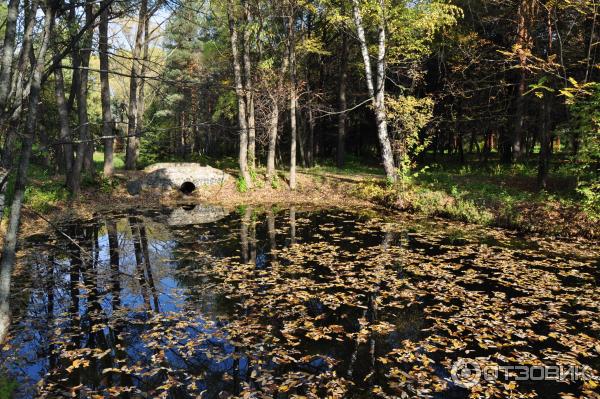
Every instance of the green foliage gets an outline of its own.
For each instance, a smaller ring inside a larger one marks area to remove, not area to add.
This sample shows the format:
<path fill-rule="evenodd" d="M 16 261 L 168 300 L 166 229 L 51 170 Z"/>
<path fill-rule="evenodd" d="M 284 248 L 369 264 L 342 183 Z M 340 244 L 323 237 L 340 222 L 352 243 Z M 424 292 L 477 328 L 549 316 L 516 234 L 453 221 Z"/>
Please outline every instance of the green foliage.
<path fill-rule="evenodd" d="M 99 179 L 99 186 L 98 186 L 101 192 L 109 194 L 110 193 L 119 186 L 119 181 L 116 179 L 112 177 L 106 177 L 100 174 Z"/>
<path fill-rule="evenodd" d="M 29 183 L 25 191 L 24 200 L 24 204 L 39 212 L 44 213 L 50 211 L 59 202 L 68 199 L 69 194 L 63 182 L 52 178 L 49 171 L 37 165 L 31 165 L 28 174 Z M 13 173 L 9 179 L 6 190 L 6 203 L 10 204 L 14 196 L 14 186 L 16 175 Z M 9 206 L 4 207 L 4 216 L 8 215 L 9 211 Z"/>
<path fill-rule="evenodd" d="M 600 160 L 600 83 L 587 83 L 585 91 L 580 91 L 578 96 L 572 99 L 569 105 L 569 109 L 573 116 L 573 124 L 578 134 L 579 143 L 578 156 L 578 160 L 588 163 L 593 163 L 597 167 Z"/>
<path fill-rule="evenodd" d="M 276 176 L 272 176 L 270 182 L 271 188 L 276 190 L 280 188 L 280 182 L 278 177 Z"/>
<path fill-rule="evenodd" d="M 387 11 L 388 15 L 386 19 L 389 32 L 388 61 L 391 65 L 405 62 L 409 60 L 417 60 L 430 53 L 432 44 L 437 33 L 456 24 L 463 14 L 462 9 L 454 5 L 441 1 L 419 0 L 414 2 L 400 2 L 393 5 L 389 5 Z"/>
<path fill-rule="evenodd" d="M 13 393 L 17 387 L 17 382 L 8 378 L 5 376 L 0 376 L 0 399 L 8 399 L 12 398 Z"/>
<path fill-rule="evenodd" d="M 600 220 L 600 180 L 592 180 L 594 181 L 580 183 L 576 191 L 582 196 L 582 204 L 584 208 L 591 217 L 595 220 Z"/>
<path fill-rule="evenodd" d="M 248 188 L 246 180 L 241 176 L 236 179 L 236 187 L 239 193 L 244 193 L 248 191 Z"/>
<path fill-rule="evenodd" d="M 568 168 L 578 178 L 577 191 L 581 196 L 584 208 L 596 219 L 600 218 L 600 83 L 595 82 L 582 85 L 571 79 L 573 86 L 570 95 L 566 95 L 570 111 L 573 118 L 572 124 L 575 128 L 578 145 L 577 152 L 573 157 L 571 165 L 576 165 Z M 562 91 L 566 94 L 567 90 Z"/>
<path fill-rule="evenodd" d="M 222 118 L 231 121 L 235 120 L 237 113 L 237 100 L 234 91 L 230 90 L 226 91 L 220 95 L 217 101 L 216 108 L 212 116 L 212 121 L 217 121 Z"/>
<path fill-rule="evenodd" d="M 397 155 L 401 175 L 404 175 L 413 165 L 415 157 L 424 150 L 430 144 L 430 137 L 424 137 L 421 133 L 424 127 L 430 122 L 433 117 L 433 109 L 434 103 L 432 99 L 428 97 L 422 98 L 401 95 L 397 97 L 389 96 L 386 103 L 389 122 L 392 129 L 392 134 L 394 150 Z"/>

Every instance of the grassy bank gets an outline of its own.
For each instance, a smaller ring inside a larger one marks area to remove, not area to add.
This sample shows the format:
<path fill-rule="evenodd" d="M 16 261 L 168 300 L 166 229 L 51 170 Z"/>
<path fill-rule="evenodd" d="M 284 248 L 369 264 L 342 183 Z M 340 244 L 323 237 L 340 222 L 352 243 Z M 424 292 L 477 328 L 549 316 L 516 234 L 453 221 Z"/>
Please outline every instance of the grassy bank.
<path fill-rule="evenodd" d="M 538 190 L 537 185 L 535 168 L 522 165 L 496 165 L 486 168 L 479 168 L 460 166 L 444 167 L 435 165 L 410 176 L 404 181 L 393 186 L 387 185 L 379 179 L 373 179 L 358 184 L 354 193 L 360 197 L 393 209 L 415 212 L 483 225 L 504 227 L 530 233 L 572 236 L 597 237 L 598 233 L 596 225 L 600 217 L 593 207 L 582 206 L 583 200 L 580 193 L 576 189 L 576 182 L 570 176 L 558 174 L 551 179 L 546 190 Z"/>
<path fill-rule="evenodd" d="M 93 212 L 105 208 L 135 206 L 154 206 L 164 202 L 191 201 L 216 203 L 232 207 L 247 204 L 289 203 L 310 205 L 351 207 L 356 206 L 373 206 L 483 225 L 509 228 L 528 233 L 595 238 L 599 236 L 597 227 L 599 216 L 593 209 L 582 206 L 581 194 L 577 192 L 575 182 L 568 174 L 554 173 L 546 191 L 537 190 L 535 166 L 493 164 L 484 168 L 466 167 L 458 165 L 433 166 L 414 173 L 395 185 L 387 184 L 378 165 L 367 165 L 351 158 L 342 170 L 332 165 L 320 165 L 310 168 L 299 168 L 298 188 L 294 193 L 288 189 L 286 171 L 280 171 L 275 181 L 264 180 L 264 169 L 257 169 L 255 188 L 249 191 L 241 190 L 234 180 L 223 186 L 201 189 L 193 197 L 183 197 L 176 192 L 165 196 L 155 195 L 130 197 L 124 188 L 126 180 L 135 178 L 134 173 L 122 171 L 123 161 L 119 156 L 115 162 L 117 171 L 116 176 L 110 179 L 103 178 L 101 172 L 94 177 L 85 177 L 82 185 L 83 191 L 80 199 L 73 204 L 64 185 L 64 178 L 34 164 L 30 171 L 30 184 L 26 196 L 26 205 L 39 212 L 60 216 L 64 212 Z M 96 154 L 94 159 L 98 173 L 102 168 L 102 154 Z M 235 163 L 220 166 L 232 174 L 236 175 Z M 203 164 L 215 164 L 204 159 Z"/>

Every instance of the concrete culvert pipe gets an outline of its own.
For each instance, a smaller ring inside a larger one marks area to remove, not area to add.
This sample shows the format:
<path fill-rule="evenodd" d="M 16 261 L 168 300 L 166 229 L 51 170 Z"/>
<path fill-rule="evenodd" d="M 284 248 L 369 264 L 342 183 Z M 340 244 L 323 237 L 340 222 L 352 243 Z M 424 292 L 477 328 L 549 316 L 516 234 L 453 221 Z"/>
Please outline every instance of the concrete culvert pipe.
<path fill-rule="evenodd" d="M 182 183 L 180 187 L 180 190 L 183 194 L 188 195 L 195 191 L 196 187 L 192 182 L 187 181 L 183 183 Z"/>

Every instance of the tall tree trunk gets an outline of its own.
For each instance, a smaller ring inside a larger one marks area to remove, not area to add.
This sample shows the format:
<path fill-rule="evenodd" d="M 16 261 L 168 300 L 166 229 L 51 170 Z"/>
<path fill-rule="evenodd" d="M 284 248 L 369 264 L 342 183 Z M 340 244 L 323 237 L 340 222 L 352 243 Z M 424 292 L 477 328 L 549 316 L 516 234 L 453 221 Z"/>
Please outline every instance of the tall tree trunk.
<path fill-rule="evenodd" d="M 147 10 L 147 0 L 142 0 L 141 3 L 138 18 L 135 42 L 132 57 L 132 64 L 130 80 L 129 96 L 128 119 L 126 157 L 125 168 L 128 170 L 134 170 L 136 167 L 138 147 L 139 147 L 139 137 L 137 137 L 137 130 L 138 102 L 137 98 L 138 92 L 138 81 L 140 73 L 140 57 L 142 52 L 142 48 Z"/>
<path fill-rule="evenodd" d="M 108 177 L 112 176 L 114 169 L 113 157 L 114 155 L 114 134 L 110 98 L 109 65 L 108 42 L 109 9 L 107 8 L 100 14 L 99 35 L 99 47 L 100 69 L 102 116 L 103 123 L 102 128 L 102 134 L 104 137 L 104 159 L 103 170 L 104 176 Z M 104 3 L 110 0 L 103 0 Z"/>
<path fill-rule="evenodd" d="M 275 86 L 275 94 L 269 93 L 272 104 L 269 126 L 269 141 L 267 161 L 267 178 L 272 179 L 275 175 L 275 165 L 278 130 L 279 112 L 279 101 L 278 94 L 284 90 L 284 77 L 287 71 L 289 64 L 289 57 L 286 51 L 283 57 L 280 73 Z"/>
<path fill-rule="evenodd" d="M 28 95 L 24 93 L 26 79 L 28 76 L 26 72 L 26 65 L 31 59 L 32 44 L 34 31 L 36 23 L 36 13 L 30 11 L 37 9 L 39 2 L 38 0 L 32 0 L 29 6 L 29 1 L 25 1 L 25 25 L 23 35 L 23 40 L 21 45 L 21 49 L 17 65 L 12 77 L 12 81 L 11 90 L 8 96 L 18 101 Z"/>
<path fill-rule="evenodd" d="M 145 109 L 145 76 L 147 69 L 147 65 L 149 54 L 149 25 L 150 15 L 148 15 L 144 22 L 144 30 L 143 53 L 141 63 L 138 93 L 137 100 L 137 105 L 136 126 L 135 130 L 136 134 L 137 145 L 135 149 L 134 159 L 137 160 L 139 157 L 139 145 L 143 132 L 144 125 L 143 120 Z"/>
<path fill-rule="evenodd" d="M 32 2 L 26 1 L 24 6 L 25 8 L 25 25 L 17 64 L 8 83 L 10 90 L 5 97 L 6 101 L 3 105 L 3 109 L 10 113 L 11 105 L 17 106 L 21 110 L 21 100 L 27 96 L 24 92 L 24 83 L 28 75 L 26 66 L 31 57 L 32 45 L 32 40 L 36 19 L 36 14 L 30 10 L 37 10 L 38 4 L 38 0 L 33 0 Z M 2 160 L 3 166 L 8 168 L 12 165 L 13 155 L 13 145 L 17 136 L 16 128 L 11 128 L 17 125 L 17 121 L 20 115 L 20 111 L 17 115 L 12 115 L 6 135 L 2 156 Z M 14 100 L 15 104 L 11 104 L 10 98 Z M 11 62 L 13 56 L 11 53 Z"/>
<path fill-rule="evenodd" d="M 385 42 L 386 38 L 385 29 L 385 6 L 383 0 L 379 1 L 380 13 L 380 20 L 378 28 L 377 83 L 376 91 L 373 82 L 370 58 L 364 30 L 360 8 L 359 0 L 353 0 L 353 16 L 356 27 L 365 69 L 365 75 L 369 94 L 372 100 L 376 121 L 379 141 L 381 146 L 382 160 L 387 179 L 392 182 L 396 180 L 396 175 L 391 144 L 387 130 L 387 119 L 385 109 L 385 56 L 386 46 Z"/>
<path fill-rule="evenodd" d="M 542 122 L 540 129 L 540 148 L 538 170 L 538 185 L 540 189 L 545 189 L 547 185 L 548 174 L 550 162 L 551 146 L 550 134 L 551 130 L 551 97 L 547 94 L 543 97 L 542 114 L 541 112 Z"/>
<path fill-rule="evenodd" d="M 59 139 L 61 143 L 61 154 L 63 159 L 61 161 L 63 170 L 67 179 L 67 187 L 73 186 L 70 180 L 72 176 L 71 170 L 73 165 L 73 147 L 71 143 L 72 138 L 70 128 L 69 113 L 66 102 L 65 96 L 63 71 L 61 67 L 56 68 L 54 73 L 55 77 L 55 93 L 59 119 L 60 128 L 59 135 Z"/>
<path fill-rule="evenodd" d="M 307 111 L 308 115 L 308 134 L 306 146 L 306 158 L 307 166 L 310 167 L 314 166 L 314 157 L 315 139 L 314 141 L 316 123 L 312 106 L 309 102 Z"/>
<path fill-rule="evenodd" d="M 4 112 L 7 100 L 8 93 L 10 92 L 12 60 L 13 62 L 17 23 L 19 3 L 19 0 L 10 0 L 8 4 L 5 28 L 5 32 L 2 57 L 0 64 L 0 112 Z"/>
<path fill-rule="evenodd" d="M 296 111 L 297 107 L 296 88 L 296 70 L 295 47 L 295 33 L 293 12 L 290 9 L 290 16 L 288 20 L 289 60 L 291 86 L 290 91 L 290 123 L 291 127 L 290 152 L 290 174 L 289 183 L 290 189 L 294 190 L 296 187 L 296 158 L 297 134 Z"/>
<path fill-rule="evenodd" d="M 530 33 L 530 24 L 535 12 L 535 2 L 532 0 L 521 0 L 519 6 L 517 13 L 518 24 L 517 29 L 517 54 L 519 61 L 519 80 L 517 88 L 517 92 L 514 133 L 512 139 L 512 154 L 514 160 L 519 160 L 524 152 L 523 138 L 525 125 L 525 99 L 527 71 L 526 69 L 528 53 L 530 52 L 533 46 L 533 39 Z"/>
<path fill-rule="evenodd" d="M 232 54 L 236 96 L 238 103 L 238 124 L 240 137 L 239 142 L 239 164 L 241 177 L 244 181 L 247 188 L 252 188 L 252 183 L 248 167 L 248 130 L 246 112 L 247 108 L 246 103 L 242 80 L 242 73 L 239 53 L 238 32 L 235 20 L 233 0 L 228 0 L 227 4 L 228 8 L 228 21 L 230 33 L 230 41 Z"/>
<path fill-rule="evenodd" d="M 542 120 L 540 132 L 540 147 L 538 171 L 538 187 L 541 189 L 546 189 L 550 163 L 550 158 L 552 150 L 551 133 L 552 128 L 551 124 L 552 120 L 552 115 L 551 111 L 552 107 L 552 98 L 549 93 L 545 93 L 542 100 L 542 112 L 541 118 Z M 552 13 L 550 8 L 548 11 L 546 25 L 548 38 L 546 55 L 547 53 L 547 60 L 551 61 L 553 38 L 553 26 L 551 17 Z M 595 5 L 594 7 L 594 19 L 596 18 Z M 549 81 L 551 81 L 551 77 L 549 77 Z"/>
<path fill-rule="evenodd" d="M 90 143 L 89 128 L 89 124 L 87 108 L 88 79 L 89 73 L 89 69 L 88 71 L 93 32 L 88 30 L 82 41 L 82 47 L 78 56 L 80 66 L 77 81 L 77 105 L 79 129 L 79 143 L 77 144 L 76 155 L 72 170 L 72 184 L 71 191 L 74 197 L 78 196 L 80 192 L 81 178 L 82 171 L 89 170 L 86 159 L 89 155 L 89 146 L 94 144 Z M 88 0 L 86 3 L 86 24 L 88 24 L 92 17 L 91 2 Z M 74 70 L 74 76 L 78 71 Z"/>
<path fill-rule="evenodd" d="M 54 19 L 54 11 L 53 7 L 47 7 L 44 22 L 44 32 L 38 55 L 32 62 L 32 68 L 33 74 L 31 79 L 29 101 L 25 133 L 22 139 L 21 155 L 14 188 L 13 201 L 11 205 L 9 219 L 0 262 L 0 343 L 4 340 L 8 330 L 10 318 L 10 290 L 12 270 L 16 259 L 16 248 L 22 208 L 27 182 L 27 175 L 31 154 L 32 146 L 36 128 L 38 106 L 40 97 L 42 76 L 44 68 L 44 59 L 52 31 Z M 35 15 L 37 7 L 31 11 Z"/>
<path fill-rule="evenodd" d="M 252 19 L 249 2 L 248 0 L 243 0 L 246 24 L 244 29 L 243 40 L 244 51 L 243 56 L 245 83 L 245 89 L 247 113 L 248 137 L 248 162 L 251 169 L 256 169 L 256 138 L 255 117 L 254 90 L 252 76 L 250 50 L 250 35 L 251 31 L 250 26 Z"/>
<path fill-rule="evenodd" d="M 339 103 L 337 149 L 337 164 L 338 168 L 343 168 L 345 163 L 345 152 L 346 130 L 346 125 L 347 117 L 346 113 L 347 105 L 346 93 L 348 56 L 347 43 L 347 36 L 343 31 L 342 36 L 342 51 L 340 60 L 339 81 L 339 88 L 338 99 Z"/>
<path fill-rule="evenodd" d="M 268 150 L 267 159 L 267 172 L 266 172 L 268 180 L 272 180 L 275 175 L 275 156 L 277 139 L 278 131 L 279 109 L 277 98 L 271 95 L 272 106 L 269 121 L 269 128 L 268 126 L 269 134 Z"/>

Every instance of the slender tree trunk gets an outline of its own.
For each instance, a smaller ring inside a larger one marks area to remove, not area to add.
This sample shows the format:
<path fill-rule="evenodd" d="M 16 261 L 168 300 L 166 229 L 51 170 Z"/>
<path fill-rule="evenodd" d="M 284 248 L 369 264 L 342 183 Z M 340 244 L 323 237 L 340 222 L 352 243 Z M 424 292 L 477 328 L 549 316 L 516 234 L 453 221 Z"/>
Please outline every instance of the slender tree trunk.
<path fill-rule="evenodd" d="M 346 125 L 347 117 L 346 113 L 347 105 L 346 92 L 347 78 L 348 52 L 347 47 L 348 43 L 346 34 L 342 32 L 342 51 L 340 60 L 339 83 L 339 88 L 338 99 L 339 103 L 337 149 L 337 164 L 338 168 L 343 168 L 345 163 L 345 152 L 346 130 Z"/>
<path fill-rule="evenodd" d="M 530 24 L 535 12 L 535 2 L 532 0 L 521 0 L 519 6 L 517 13 L 518 22 L 517 33 L 517 54 L 519 61 L 519 80 L 517 88 L 517 92 L 514 133 L 512 139 L 512 154 L 514 160 L 519 160 L 524 153 L 523 136 L 525 132 L 525 99 L 527 71 L 526 69 L 528 53 L 530 52 L 533 46 L 533 39 L 530 33 Z"/>
<path fill-rule="evenodd" d="M 73 75 L 78 74 L 78 79 L 73 79 L 78 83 L 77 92 L 77 105 L 79 129 L 79 143 L 77 144 L 76 155 L 72 170 L 72 183 L 71 190 L 74 197 L 78 196 L 80 192 L 81 176 L 83 170 L 89 170 L 86 159 L 88 156 L 89 146 L 94 144 L 89 142 L 90 138 L 89 133 L 89 123 L 87 109 L 87 101 L 89 68 L 89 62 L 91 50 L 92 31 L 86 33 L 82 41 L 83 43 L 80 53 L 77 57 L 79 61 L 80 68 L 78 73 L 74 69 Z M 88 1 L 86 5 L 86 24 L 91 18 L 91 3 Z"/>
<path fill-rule="evenodd" d="M 5 98 L 5 102 L 2 110 L 6 109 L 7 113 L 10 113 L 10 106 L 14 105 L 21 109 L 21 99 L 26 97 L 23 86 L 27 75 L 26 64 L 30 61 L 32 48 L 32 40 L 36 14 L 30 10 L 37 10 L 38 0 L 33 0 L 30 5 L 29 1 L 25 1 L 25 25 L 23 33 L 23 39 L 20 48 L 19 56 L 17 64 L 8 83 L 10 90 Z M 12 165 L 13 155 L 13 145 L 16 139 L 16 128 L 11 128 L 17 124 L 20 113 L 10 116 L 9 128 L 6 133 L 5 143 L 3 148 L 2 159 L 3 166 L 8 168 Z M 13 99 L 16 103 L 11 105 L 8 99 Z M 13 56 L 11 53 L 11 63 Z"/>
<path fill-rule="evenodd" d="M 101 92 L 102 114 L 103 125 L 102 126 L 102 135 L 105 137 L 104 142 L 104 157 L 103 172 L 106 177 L 112 176 L 114 169 L 113 157 L 114 155 L 114 138 L 107 138 L 113 135 L 113 121 L 111 109 L 110 96 L 109 67 L 108 37 L 109 9 L 107 7 L 100 16 L 99 33 L 99 47 Z M 102 0 L 105 2 L 110 0 Z"/>
<path fill-rule="evenodd" d="M 65 95 L 63 71 L 61 67 L 57 67 L 54 73 L 55 77 L 55 92 L 60 126 L 59 137 L 61 144 L 62 151 L 61 151 L 63 159 L 61 160 L 63 169 L 67 180 L 67 186 L 69 187 L 73 186 L 70 180 L 72 176 L 71 170 L 73 165 L 73 147 L 71 143 L 72 138 L 70 128 L 69 113 L 66 102 Z"/>
<path fill-rule="evenodd" d="M 275 175 L 275 155 L 277 139 L 278 131 L 279 110 L 278 103 L 277 99 L 273 96 L 271 98 L 272 102 L 272 106 L 269 121 L 269 140 L 268 144 L 267 167 L 267 177 L 270 181 Z"/>
<path fill-rule="evenodd" d="M 141 61 L 139 84 L 137 102 L 136 128 L 135 128 L 137 144 L 135 150 L 134 158 L 136 162 L 139 157 L 139 145 L 143 132 L 144 125 L 145 99 L 145 76 L 147 69 L 147 64 L 149 56 L 149 22 L 150 16 L 148 15 L 144 22 L 144 30 L 143 53 Z"/>
<path fill-rule="evenodd" d="M 547 182 L 550 164 L 550 159 L 552 151 L 551 131 L 552 129 L 551 122 L 552 124 L 552 97 L 547 93 L 545 93 L 542 100 L 542 112 L 541 118 L 542 120 L 540 132 L 540 149 L 538 171 L 538 188 L 543 189 L 547 188 Z M 548 61 L 551 61 L 553 33 L 553 26 L 551 16 L 552 14 L 549 9 L 546 22 L 548 39 L 547 44 L 547 57 Z M 594 7 L 594 21 L 596 17 L 595 6 Z M 552 80 L 550 76 L 548 80 Z"/>
<path fill-rule="evenodd" d="M 297 106 L 296 89 L 296 71 L 295 48 L 295 38 L 294 17 L 291 15 L 288 20 L 289 40 L 289 61 L 291 85 L 290 92 L 290 123 L 291 127 L 290 164 L 290 176 L 289 181 L 290 189 L 294 190 L 296 187 L 296 160 L 297 134 L 296 111 Z M 293 12 L 290 9 L 290 15 Z"/>
<path fill-rule="evenodd" d="M 23 39 L 17 67 L 13 74 L 12 79 L 11 91 L 9 93 L 9 98 L 17 99 L 19 100 L 26 97 L 25 90 L 25 84 L 27 76 L 26 69 L 26 64 L 31 61 L 31 56 L 33 35 L 36 23 L 36 15 L 34 11 L 32 14 L 31 10 L 36 10 L 39 4 L 38 0 L 32 0 L 30 6 L 28 0 L 25 3 L 25 25 L 23 35 Z"/>
<path fill-rule="evenodd" d="M 245 89 L 247 113 L 248 137 L 248 162 L 251 169 L 256 169 L 256 137 L 255 118 L 254 91 L 252 77 L 250 50 L 250 31 L 251 33 L 250 25 L 252 21 L 252 17 L 248 0 L 243 0 L 246 23 L 243 36 L 244 53 L 243 57 L 245 81 Z"/>
<path fill-rule="evenodd" d="M 387 179 L 392 182 L 396 180 L 396 175 L 391 144 L 387 130 L 387 119 L 385 109 L 385 53 L 386 49 L 385 42 L 385 28 L 384 7 L 383 0 L 380 0 L 380 21 L 378 29 L 377 81 L 376 91 L 373 82 L 370 58 L 360 8 L 359 0 L 353 0 L 353 16 L 356 27 L 365 69 L 365 75 L 369 94 L 372 100 L 376 121 L 378 134 L 382 155 L 382 160 Z"/>
<path fill-rule="evenodd" d="M 269 141 L 267 161 L 267 177 L 271 179 L 275 177 L 276 153 L 278 130 L 279 112 L 279 101 L 278 94 L 284 90 L 284 75 L 286 74 L 289 64 L 289 57 L 286 49 L 286 52 L 283 57 L 280 73 L 276 83 L 276 94 L 270 94 L 272 105 L 269 127 Z"/>
<path fill-rule="evenodd" d="M 47 129 L 43 122 L 38 122 L 37 132 L 39 147 L 39 163 L 46 169 L 50 169 L 50 147 L 49 149 L 50 140 L 48 134 Z M 38 107 L 42 108 L 38 111 L 44 115 L 43 103 Z"/>
<path fill-rule="evenodd" d="M 137 98 L 138 92 L 138 81 L 140 73 L 140 57 L 142 53 L 142 45 L 144 34 L 145 23 L 147 11 L 147 0 L 142 0 L 139 13 L 134 47 L 132 55 L 132 64 L 130 80 L 129 97 L 127 140 L 125 168 L 128 170 L 134 170 L 136 166 L 139 143 L 139 138 L 136 133 L 137 131 L 138 102 Z"/>
<path fill-rule="evenodd" d="M 0 65 L 0 112 L 4 112 L 7 100 L 8 93 L 10 92 L 11 76 L 12 60 L 13 62 L 17 23 L 19 3 L 19 0 L 10 0 L 8 4 L 6 21 L 5 26 L 5 32 L 2 57 Z"/>
<path fill-rule="evenodd" d="M 548 174 L 549 170 L 551 149 L 550 130 L 551 132 L 551 100 L 549 95 L 545 95 L 543 99 L 542 112 L 542 122 L 540 130 L 540 148 L 538 170 L 538 185 L 540 189 L 545 189 L 547 185 Z"/>
<path fill-rule="evenodd" d="M 27 182 L 27 175 L 31 154 L 32 146 L 36 128 L 38 106 L 40 97 L 42 76 L 44 68 L 44 61 L 46 52 L 51 35 L 54 19 L 54 9 L 48 6 L 44 20 L 44 32 L 38 55 L 32 62 L 32 68 L 33 74 L 31 80 L 29 102 L 25 133 L 22 139 L 21 155 L 14 188 L 13 201 L 10 210 L 10 214 L 0 262 L 0 342 L 4 341 L 10 322 L 10 290 L 12 270 L 16 259 L 16 248 L 22 208 Z M 37 7 L 31 11 L 35 15 Z"/>
<path fill-rule="evenodd" d="M 233 2 L 232 0 L 228 0 L 228 19 L 230 34 L 230 41 L 232 53 L 236 96 L 238 103 L 238 124 L 240 137 L 239 142 L 239 164 L 241 177 L 245 182 L 247 188 L 252 188 L 252 183 L 248 167 L 248 130 L 246 112 L 247 109 L 242 81 L 242 73 L 239 53 L 238 32 L 235 20 Z"/>
<path fill-rule="evenodd" d="M 313 111 L 312 106 L 309 102 L 307 111 L 308 115 L 308 134 L 306 146 L 306 162 L 308 167 L 314 166 L 315 131 L 316 123 Z"/>

